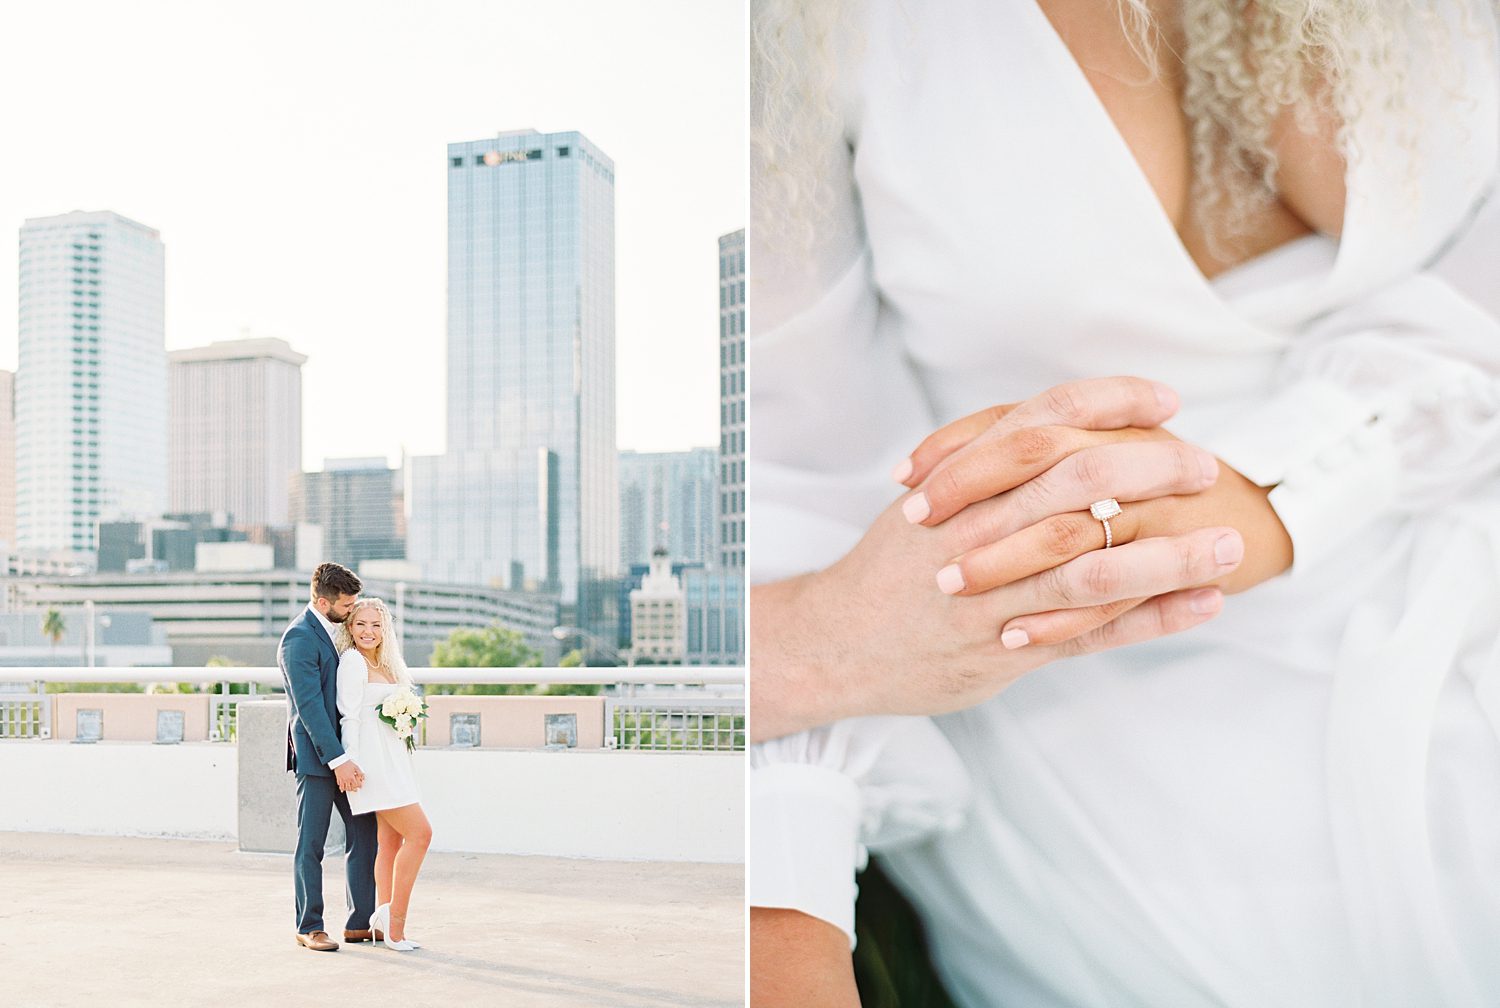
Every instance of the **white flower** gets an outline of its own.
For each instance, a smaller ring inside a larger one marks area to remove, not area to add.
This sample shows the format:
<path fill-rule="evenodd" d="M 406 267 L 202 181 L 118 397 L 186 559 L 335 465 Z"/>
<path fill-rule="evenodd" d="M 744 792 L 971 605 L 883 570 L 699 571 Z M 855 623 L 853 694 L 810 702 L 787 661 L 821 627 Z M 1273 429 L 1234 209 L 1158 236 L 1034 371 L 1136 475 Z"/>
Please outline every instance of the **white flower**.
<path fill-rule="evenodd" d="M 398 723 L 395 729 L 399 739 L 405 739 L 410 738 L 413 733 L 410 724 L 404 725 Z"/>
<path fill-rule="evenodd" d="M 397 697 L 393 694 L 385 699 L 381 705 L 381 713 L 388 717 L 395 717 L 398 712 Z"/>

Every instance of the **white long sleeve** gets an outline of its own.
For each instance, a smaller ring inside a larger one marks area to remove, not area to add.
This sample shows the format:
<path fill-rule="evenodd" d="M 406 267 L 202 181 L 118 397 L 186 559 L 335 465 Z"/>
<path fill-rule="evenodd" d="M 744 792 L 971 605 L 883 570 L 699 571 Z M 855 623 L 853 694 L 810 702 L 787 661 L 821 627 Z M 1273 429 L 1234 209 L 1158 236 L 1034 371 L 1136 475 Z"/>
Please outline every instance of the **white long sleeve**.
<path fill-rule="evenodd" d="M 340 719 L 341 742 L 348 757 L 358 763 L 359 754 L 359 713 L 369 672 L 364 660 L 357 650 L 351 648 L 341 656 L 337 673 L 336 698 Z"/>
<path fill-rule="evenodd" d="M 1275 486 L 1269 499 L 1293 539 L 1296 571 L 1304 571 L 1384 515 L 1415 513 L 1460 496 L 1500 474 L 1500 325 L 1439 279 L 1422 273 L 1315 321 L 1292 346 L 1277 371 L 1279 390 L 1204 445 L 1259 486 Z"/>
<path fill-rule="evenodd" d="M 871 717 L 848 720 L 759 744 L 751 749 L 750 800 L 751 815 L 747 889 L 749 905 L 794 909 L 836 925 L 854 941 L 855 873 L 865 865 L 867 852 L 909 844 L 958 825 L 969 793 L 969 777 L 947 740 L 928 717 Z"/>

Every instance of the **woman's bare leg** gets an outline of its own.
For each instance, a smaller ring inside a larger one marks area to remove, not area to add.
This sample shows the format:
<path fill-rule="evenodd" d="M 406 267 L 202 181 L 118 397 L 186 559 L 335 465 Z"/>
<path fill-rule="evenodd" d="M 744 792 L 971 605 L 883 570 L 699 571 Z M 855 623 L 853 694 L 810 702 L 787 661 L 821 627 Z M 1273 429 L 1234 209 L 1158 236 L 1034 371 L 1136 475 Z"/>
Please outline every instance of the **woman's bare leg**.
<path fill-rule="evenodd" d="M 381 827 L 388 826 L 400 835 L 401 845 L 394 858 L 390 904 L 391 941 L 397 941 L 405 939 L 405 921 L 411 893 L 415 880 L 432 838 L 431 827 L 419 803 L 377 812 Z"/>
<path fill-rule="evenodd" d="M 396 857 L 402 845 L 402 839 L 400 833 L 383 819 L 384 812 L 377 812 L 378 832 L 378 847 L 374 870 L 377 895 L 376 906 L 391 902 L 393 890 L 393 872 Z"/>

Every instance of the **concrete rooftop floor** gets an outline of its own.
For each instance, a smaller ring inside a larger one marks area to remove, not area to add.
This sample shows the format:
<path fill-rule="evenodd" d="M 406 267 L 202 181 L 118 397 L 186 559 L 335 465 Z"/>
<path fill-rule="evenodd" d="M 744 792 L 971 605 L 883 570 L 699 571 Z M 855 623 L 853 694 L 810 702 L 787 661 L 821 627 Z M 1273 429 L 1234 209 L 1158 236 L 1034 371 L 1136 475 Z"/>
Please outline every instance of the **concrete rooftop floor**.
<path fill-rule="evenodd" d="M 413 898 L 408 931 L 425 946 L 412 954 L 346 943 L 337 953 L 313 953 L 294 944 L 291 861 L 288 856 L 240 853 L 232 843 L 0 832 L 0 962 L 7 965 L 0 1002 L 16 1008 L 92 1005 L 214 1006 L 399 1004 L 406 1008 L 450 1006 L 698 1006 L 724 1008 L 743 1005 L 743 866 L 622 862 L 437 852 L 427 858 Z M 341 856 L 325 857 L 325 921 L 337 941 L 345 918 Z"/>

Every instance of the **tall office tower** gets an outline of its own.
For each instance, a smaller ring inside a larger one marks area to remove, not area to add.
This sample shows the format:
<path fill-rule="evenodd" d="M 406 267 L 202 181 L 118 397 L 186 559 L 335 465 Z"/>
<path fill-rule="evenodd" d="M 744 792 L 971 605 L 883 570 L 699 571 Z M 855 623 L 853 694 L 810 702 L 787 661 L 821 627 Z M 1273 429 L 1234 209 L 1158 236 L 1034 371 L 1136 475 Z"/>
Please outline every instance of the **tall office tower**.
<path fill-rule="evenodd" d="M 172 351 L 168 356 L 170 399 L 169 450 L 169 501 L 172 512 L 227 512 L 237 525 L 286 524 L 290 481 L 301 469 L 301 365 L 308 359 L 280 339 L 261 338 L 214 342 L 210 346 Z"/>
<path fill-rule="evenodd" d="M 16 542 L 16 488 L 14 398 L 13 400 L 15 372 L 0 370 L 0 557 L 14 549 Z"/>
<path fill-rule="evenodd" d="M 323 471 L 296 473 L 291 484 L 291 519 L 294 523 L 320 526 L 323 531 L 323 548 L 327 559 L 355 569 L 366 560 L 406 558 L 407 550 L 403 470 L 389 468 L 384 457 L 325 459 Z"/>
<path fill-rule="evenodd" d="M 92 562 L 98 522 L 162 513 L 167 503 L 167 398 L 164 338 L 164 247 L 157 232 L 113 212 L 77 212 L 25 221 L 20 234 L 19 277 L 19 363 L 16 380 L 17 547 L 22 553 Z"/>
<path fill-rule="evenodd" d="M 432 581 L 558 591 L 567 617 L 605 641 L 614 641 L 614 585 L 618 556 L 615 424 L 613 162 L 577 132 L 543 134 L 528 130 L 448 146 L 448 414 L 446 455 L 412 459 L 410 554 Z"/>
<path fill-rule="evenodd" d="M 662 547 L 673 561 L 713 565 L 717 563 L 716 510 L 718 455 L 714 448 L 696 448 L 685 452 L 655 453 L 619 452 L 621 571 L 628 571 L 632 565 L 649 563 L 654 550 Z"/>
<path fill-rule="evenodd" d="M 720 341 L 720 395 L 721 411 L 719 505 L 719 563 L 726 568 L 743 568 L 745 564 L 745 333 L 746 329 L 745 266 L 745 229 L 719 237 Z"/>

